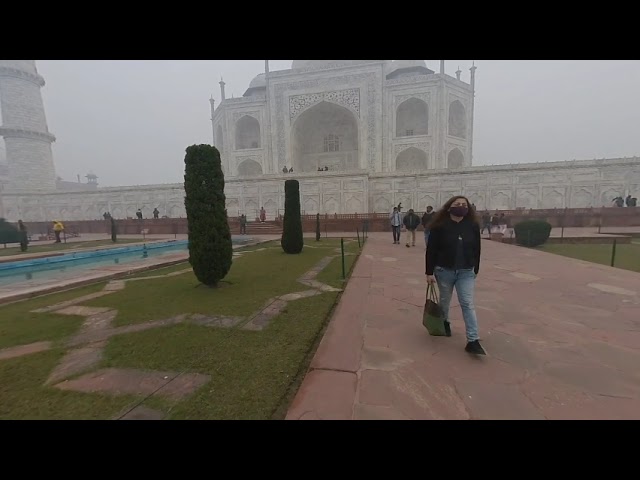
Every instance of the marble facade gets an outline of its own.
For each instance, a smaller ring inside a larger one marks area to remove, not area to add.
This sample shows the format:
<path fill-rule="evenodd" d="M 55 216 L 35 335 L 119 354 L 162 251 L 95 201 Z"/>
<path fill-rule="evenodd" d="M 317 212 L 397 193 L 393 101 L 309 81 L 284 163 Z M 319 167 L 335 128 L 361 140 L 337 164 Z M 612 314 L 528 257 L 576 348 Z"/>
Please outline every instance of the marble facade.
<path fill-rule="evenodd" d="M 471 67 L 469 84 L 463 81 L 459 70 L 454 78 L 445 74 L 442 61 L 439 74 L 427 68 L 424 61 L 350 60 L 295 60 L 291 69 L 256 75 L 242 98 L 225 98 L 225 82 L 220 82 L 222 102 L 216 107 L 211 99 L 212 143 L 219 149 L 225 174 L 228 215 L 244 214 L 253 219 L 262 206 L 270 219 L 284 211 L 284 180 L 296 177 L 300 182 L 302 211 L 307 214 L 387 212 L 401 201 L 405 209 L 412 208 L 422 211 L 428 204 L 437 207 L 453 195 L 464 194 L 481 209 L 550 208 L 576 208 L 610 206 L 612 198 L 629 194 L 640 197 L 640 158 L 629 158 L 473 167 L 473 131 L 475 67 Z M 183 184 L 152 185 L 98 188 L 93 184 L 68 190 L 58 181 L 58 190 L 46 186 L 55 183 L 48 149 L 54 137 L 48 133 L 37 86 L 44 83 L 31 61 L 4 61 L 14 63 L 2 65 L 3 103 L 15 112 L 21 112 L 21 101 L 30 103 L 39 123 L 31 126 L 26 116 L 16 114 L 12 124 L 0 134 L 30 136 L 27 143 L 14 142 L 16 147 L 8 152 L 9 169 L 0 167 L 0 215 L 11 221 L 88 220 L 101 218 L 105 211 L 117 218 L 134 217 L 139 207 L 147 218 L 156 207 L 164 217 L 184 217 Z M 35 190 L 26 186 L 25 175 L 36 167 L 36 158 L 42 159 Z M 20 97 L 14 83 L 28 93 Z M 282 173 L 292 167 L 294 173 Z"/>

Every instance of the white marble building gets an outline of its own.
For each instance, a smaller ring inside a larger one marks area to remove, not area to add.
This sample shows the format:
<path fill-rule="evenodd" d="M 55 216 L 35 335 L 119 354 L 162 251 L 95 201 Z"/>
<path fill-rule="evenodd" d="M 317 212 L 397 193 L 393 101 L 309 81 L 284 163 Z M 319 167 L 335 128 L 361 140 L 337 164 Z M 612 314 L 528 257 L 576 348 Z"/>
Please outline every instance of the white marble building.
<path fill-rule="evenodd" d="M 386 61 L 382 60 L 324 61 L 294 61 L 291 69 L 260 74 L 253 79 L 242 98 L 225 98 L 224 82 L 220 81 L 222 102 L 216 107 L 211 99 L 213 141 L 221 153 L 226 179 L 227 208 L 230 216 L 246 213 L 251 219 L 263 205 L 271 219 L 284 205 L 284 179 L 300 179 L 302 208 L 305 213 L 349 213 L 386 212 L 401 201 L 404 208 L 424 209 L 428 205 L 439 206 L 452 195 L 464 193 L 480 208 L 498 209 L 608 206 L 617 195 L 640 194 L 640 158 L 472 167 L 475 66 L 470 69 L 470 83 L 462 82 L 460 70 L 454 78 L 445 74 L 442 61 L 439 74 L 428 69 L 423 61 Z M 30 144 L 22 147 L 30 152 L 13 157 L 15 149 L 7 152 L 7 161 L 24 169 L 9 167 L 0 206 L 8 220 L 96 219 L 109 210 L 115 218 L 133 217 L 139 207 L 147 217 L 156 206 L 164 216 L 176 217 L 185 216 L 182 184 L 100 188 L 69 191 L 44 191 L 50 179 L 38 180 L 36 193 L 15 174 L 33 166 L 30 159 L 42 155 L 42 168 L 38 176 L 56 178 L 49 168 L 49 155 Z M 33 130 L 49 136 L 45 123 L 41 122 Z M 31 62 L 23 65 L 5 65 L 5 69 L 31 68 Z M 7 104 L 19 104 L 9 89 Z M 0 93 L 5 78 L 0 68 Z M 35 104 L 34 95 L 21 98 Z M 33 115 L 44 120 L 44 111 Z"/>

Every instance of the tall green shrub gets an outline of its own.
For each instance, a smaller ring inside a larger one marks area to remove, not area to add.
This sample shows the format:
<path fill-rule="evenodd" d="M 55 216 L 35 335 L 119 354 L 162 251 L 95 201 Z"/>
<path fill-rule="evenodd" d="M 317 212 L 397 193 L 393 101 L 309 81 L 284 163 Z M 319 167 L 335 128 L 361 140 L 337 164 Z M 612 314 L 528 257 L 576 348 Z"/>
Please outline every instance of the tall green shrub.
<path fill-rule="evenodd" d="M 112 242 L 115 243 L 117 242 L 117 226 L 114 218 L 112 217 L 110 218 L 111 236 Z"/>
<path fill-rule="evenodd" d="M 551 224 L 543 220 L 526 220 L 515 225 L 514 230 L 517 244 L 528 247 L 536 247 L 544 244 L 549 239 L 552 227 Z"/>
<path fill-rule="evenodd" d="M 0 218 L 0 244 L 16 243 L 20 243 L 22 238 L 21 232 L 13 225 L 8 222 L 4 219 Z"/>
<path fill-rule="evenodd" d="M 185 164 L 185 207 L 187 215 L 190 263 L 197 278 L 202 284 L 213 287 L 226 276 L 230 269 L 232 261 L 232 244 L 225 203 L 224 180 L 219 151 L 213 146 L 203 144 L 190 146 L 186 149 Z"/>
<path fill-rule="evenodd" d="M 320 225 L 320 215 L 321 214 L 317 213 L 316 218 L 316 241 L 319 241 L 321 236 Z"/>
<path fill-rule="evenodd" d="M 301 214 L 300 204 L 299 183 L 297 180 L 285 180 L 285 210 L 283 224 L 283 229 L 281 245 L 285 253 L 290 254 L 300 254 L 303 248 L 303 238 Z"/>

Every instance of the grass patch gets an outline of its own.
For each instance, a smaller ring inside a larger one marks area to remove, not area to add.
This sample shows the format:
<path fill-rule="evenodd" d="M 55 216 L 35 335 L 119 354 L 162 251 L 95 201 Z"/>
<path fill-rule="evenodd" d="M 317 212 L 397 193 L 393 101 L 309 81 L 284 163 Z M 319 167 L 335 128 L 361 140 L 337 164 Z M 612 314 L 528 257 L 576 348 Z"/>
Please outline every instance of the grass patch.
<path fill-rule="evenodd" d="M 19 256 L 23 254 L 53 252 L 65 251 L 74 249 L 99 247 L 104 246 L 115 246 L 122 244 L 141 242 L 141 239 L 119 239 L 115 245 L 111 240 L 77 241 L 57 244 L 53 243 L 35 245 L 31 244 L 26 252 L 21 252 L 19 247 L 0 248 L 0 256 L 7 256 L 14 255 Z"/>
<path fill-rule="evenodd" d="M 613 245 L 583 244 L 551 244 L 540 247 L 539 250 L 581 260 L 604 265 L 610 265 Z M 636 243 L 616 245 L 615 267 L 636 272 L 640 272 L 640 244 Z"/>
<path fill-rule="evenodd" d="M 0 361 L 0 420 L 18 420 L 31 419 L 38 420 L 73 419 L 111 419 L 135 399 L 129 396 L 112 397 L 103 395 L 63 391 L 50 387 L 42 386 L 65 352 L 61 348 L 17 358 Z"/>
<path fill-rule="evenodd" d="M 188 261 L 173 265 L 156 269 L 152 269 L 142 272 L 129 275 L 123 278 L 124 280 L 128 279 L 137 278 L 145 278 L 162 275 L 166 275 L 172 273 L 184 270 L 191 267 Z"/>
<path fill-rule="evenodd" d="M 105 284 L 101 283 L 63 292 L 39 297 L 11 304 L 0 306 L 0 349 L 20 345 L 41 341 L 58 341 L 74 333 L 84 321 L 84 317 L 64 315 L 49 313 L 31 313 L 31 311 L 102 290 Z"/>
<path fill-rule="evenodd" d="M 334 250 L 339 244 L 339 240 L 324 240 L 320 248 L 306 248 L 298 255 L 285 255 L 280 248 L 268 248 L 235 258 L 230 272 L 218 288 L 213 289 L 200 285 L 193 272 L 173 277 L 130 283 L 121 291 L 83 304 L 88 306 L 113 308 L 119 310 L 114 325 L 127 325 L 161 319 L 185 313 L 215 314 L 237 316 L 247 316 L 260 308 L 270 298 L 306 288 L 296 280 L 327 255 L 336 255 Z M 304 244 L 316 247 L 315 240 Z"/>
<path fill-rule="evenodd" d="M 337 297 L 337 293 L 325 293 L 318 296 L 291 302 L 283 313 L 273 320 L 265 330 L 258 332 L 209 328 L 191 325 L 181 325 L 119 336 L 112 339 L 105 350 L 105 364 L 110 367 L 196 372 L 211 375 L 211 380 L 191 397 L 172 406 L 168 418 L 176 419 L 271 419 L 275 413 L 284 411 L 282 404 L 316 340 L 324 325 Z M 154 397 L 145 403 L 150 407 L 163 407 L 168 402 Z"/>
<path fill-rule="evenodd" d="M 107 344 L 102 367 L 128 368 L 201 373 L 212 376 L 210 382 L 184 401 L 176 402 L 156 395 L 144 401 L 145 406 L 163 411 L 172 419 L 263 419 L 282 418 L 307 366 L 339 293 L 329 292 L 317 296 L 290 302 L 285 310 L 262 331 L 205 327 L 185 324 L 112 337 Z M 135 323 L 183 313 L 225 314 L 244 317 L 260 308 L 269 297 L 306 289 L 295 280 L 327 255 L 338 255 L 339 239 L 324 239 L 318 243 L 310 239 L 301 255 L 283 254 L 277 242 L 247 249 L 254 252 L 235 259 L 226 284 L 217 290 L 198 286 L 192 273 L 162 279 L 132 282 L 123 290 L 85 304 L 111 307 L 123 312 L 120 323 Z M 65 353 L 62 347 L 49 351 L 0 362 L 0 419 L 111 419 L 144 399 L 139 397 L 66 392 L 42 385 Z M 0 308 L 0 341 L 10 346 L 42 340 L 58 340 L 73 334 L 84 321 L 83 317 L 48 314 L 31 314 L 30 311 L 101 290 L 105 283 L 41 297 Z M 155 275 L 185 269 L 188 262 L 146 273 Z M 328 273 L 328 282 L 340 280 L 340 264 Z M 346 244 L 346 252 L 358 252 L 357 242 Z M 346 257 L 349 270 L 356 259 L 356 255 Z"/>
<path fill-rule="evenodd" d="M 359 253 L 358 242 L 353 242 L 345 243 L 345 253 L 351 253 L 351 255 L 345 255 L 345 271 L 347 279 L 343 280 L 342 277 L 342 262 L 340 253 L 336 253 L 338 256 L 331 261 L 327 267 L 320 272 L 316 278 L 319 281 L 335 288 L 343 288 L 348 278 Z"/>

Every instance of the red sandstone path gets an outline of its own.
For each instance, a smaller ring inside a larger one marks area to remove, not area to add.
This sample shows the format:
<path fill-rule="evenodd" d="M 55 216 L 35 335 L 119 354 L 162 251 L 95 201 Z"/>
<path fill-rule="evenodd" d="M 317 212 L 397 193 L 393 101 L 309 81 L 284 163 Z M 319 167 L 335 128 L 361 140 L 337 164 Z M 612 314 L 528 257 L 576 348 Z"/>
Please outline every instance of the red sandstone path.
<path fill-rule="evenodd" d="M 527 249 L 483 240 L 482 265 L 477 285 L 476 303 L 481 339 L 489 355 L 475 358 L 465 352 L 464 327 L 457 299 L 451 303 L 452 338 L 429 336 L 421 323 L 425 291 L 423 238 L 418 234 L 418 246 L 392 245 L 392 234 L 371 234 L 301 387 L 287 415 L 287 419 L 640 419 L 640 274 Z"/>

